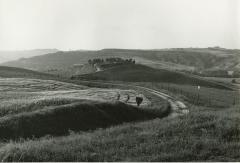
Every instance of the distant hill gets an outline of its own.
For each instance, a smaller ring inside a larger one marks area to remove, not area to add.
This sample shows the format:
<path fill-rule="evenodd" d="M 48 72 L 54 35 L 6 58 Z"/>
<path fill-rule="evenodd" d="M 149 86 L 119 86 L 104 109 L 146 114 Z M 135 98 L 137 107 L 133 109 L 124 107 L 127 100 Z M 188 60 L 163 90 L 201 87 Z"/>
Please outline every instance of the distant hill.
<path fill-rule="evenodd" d="M 184 71 L 193 73 L 202 74 L 212 74 L 208 72 L 214 72 L 219 70 L 228 71 L 239 71 L 240 67 L 240 50 L 236 50 L 226 49 L 216 47 L 214 48 L 185 48 L 171 49 L 149 50 L 142 50 L 120 49 L 105 49 L 97 51 L 72 51 L 64 52 L 60 51 L 55 53 L 38 56 L 33 57 L 5 63 L 3 65 L 7 66 L 11 66 L 24 68 L 46 72 L 52 69 L 63 70 L 68 69 L 77 64 L 86 64 L 89 59 L 97 58 L 120 57 L 124 59 L 131 58 L 135 59 L 137 63 L 143 64 L 154 68 L 174 70 Z"/>
<path fill-rule="evenodd" d="M 96 69 L 92 66 L 88 64 L 75 64 L 75 65 L 67 67 L 55 68 L 51 68 L 47 70 L 42 71 L 46 73 L 53 74 L 53 75 L 55 74 L 59 75 L 63 77 L 71 77 L 72 75 L 76 75 L 92 73 L 96 72 Z"/>
<path fill-rule="evenodd" d="M 82 75 L 74 76 L 71 78 L 73 79 L 97 80 L 117 81 L 138 82 L 156 82 L 173 83 L 180 84 L 195 85 L 195 86 L 199 85 L 207 87 L 223 88 L 225 89 L 226 87 L 216 84 L 216 83 L 205 80 L 181 73 L 162 69 L 156 69 L 142 65 L 135 65 L 131 64 L 133 65 L 125 65 L 112 68 L 104 71 L 100 71 L 95 73 Z"/>
<path fill-rule="evenodd" d="M 19 68 L 3 66 L 0 66 L 0 77 L 13 78 L 53 78 L 53 76 L 49 74 L 38 72 L 30 70 Z"/>
<path fill-rule="evenodd" d="M 2 56 L 0 56 L 0 63 L 7 62 L 8 60 L 8 59 Z"/>
<path fill-rule="evenodd" d="M 0 51 L 0 63 L 6 62 L 14 60 L 17 60 L 21 58 L 27 58 L 41 55 L 45 54 L 54 53 L 58 51 L 57 49 L 36 49 L 34 50 L 30 50 L 14 51 Z"/>

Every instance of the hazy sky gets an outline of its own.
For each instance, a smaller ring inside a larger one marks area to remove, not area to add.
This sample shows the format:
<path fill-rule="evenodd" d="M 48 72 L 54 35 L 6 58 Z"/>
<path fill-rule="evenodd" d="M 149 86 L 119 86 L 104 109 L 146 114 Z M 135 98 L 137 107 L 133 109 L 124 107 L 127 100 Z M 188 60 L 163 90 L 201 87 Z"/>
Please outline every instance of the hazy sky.
<path fill-rule="evenodd" d="M 14 50 L 44 48 L 57 48 L 62 50 L 77 49 L 125 48 L 157 49 L 161 48 L 184 47 L 200 47 L 219 46 L 229 48 L 240 48 L 240 0 L 0 0 L 0 50 Z"/>

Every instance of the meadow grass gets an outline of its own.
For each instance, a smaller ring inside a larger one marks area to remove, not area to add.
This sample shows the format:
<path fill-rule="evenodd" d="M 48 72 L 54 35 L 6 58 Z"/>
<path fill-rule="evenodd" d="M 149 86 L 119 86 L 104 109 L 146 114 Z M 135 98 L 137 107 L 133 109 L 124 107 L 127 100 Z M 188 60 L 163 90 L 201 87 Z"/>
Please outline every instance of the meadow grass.
<path fill-rule="evenodd" d="M 69 130 L 77 131 L 82 130 L 80 131 L 93 130 L 99 128 L 110 126 L 118 124 L 125 122 L 137 121 L 141 121 L 151 119 L 158 117 L 162 117 L 167 116 L 170 112 L 170 107 L 154 109 L 149 109 L 139 108 L 120 102 L 103 102 L 87 100 L 82 100 L 82 101 L 75 103 L 58 106 L 50 106 L 43 109 L 30 112 L 23 112 L 15 115 L 11 115 L 0 118 L 0 139 L 2 140 L 35 137 L 39 137 L 50 134 L 55 136 L 68 134 Z"/>
<path fill-rule="evenodd" d="M 24 140 L 16 142 L 12 141 L 3 145 L 0 149 L 0 159 L 3 161 L 239 161 L 240 157 L 239 153 L 240 147 L 240 116 L 239 105 L 231 108 L 215 110 L 210 108 L 193 106 L 188 115 L 180 117 L 174 118 L 169 117 L 161 119 L 156 119 L 143 122 L 133 123 L 126 123 L 122 125 L 112 127 L 105 129 L 100 129 L 90 132 L 72 133 L 68 136 L 58 137 L 44 137 L 40 139 Z"/>
<path fill-rule="evenodd" d="M 29 99 L 13 100 L 6 102 L 2 102 L 0 108 L 0 117 L 2 117 L 16 114 L 24 112 L 29 112 L 37 110 L 43 109 L 48 106 L 57 106 L 62 105 L 69 104 L 79 101 L 75 99 L 65 98 L 50 98 L 48 99 L 39 99 L 35 100 Z"/>
<path fill-rule="evenodd" d="M 30 79 L 14 78 L 0 78 L 0 117 L 16 114 L 23 112 L 29 112 L 42 109 L 47 106 L 55 106 L 73 103 L 83 99 L 103 101 L 116 101 L 119 93 L 121 96 L 119 100 L 125 102 L 128 94 L 130 98 L 127 103 L 132 105 L 136 105 L 135 98 L 139 92 L 129 89 L 118 89 L 90 88 L 86 86 L 56 81 L 50 80 Z M 147 106 L 151 105 L 151 101 L 144 97 L 143 101 L 142 106 Z M 164 105 L 163 100 L 159 100 Z"/>
<path fill-rule="evenodd" d="M 240 161 L 239 151 L 240 151 L 240 117 L 239 104 L 233 101 L 239 95 L 237 91 L 232 91 L 201 87 L 201 91 L 197 91 L 196 85 L 192 86 L 179 84 L 169 84 L 136 83 L 138 84 L 166 92 L 181 100 L 183 99 L 191 104 L 189 106 L 190 114 L 179 117 L 171 117 L 162 118 L 169 114 L 169 109 L 162 107 L 163 101 L 148 92 L 141 90 L 140 91 L 155 104 L 150 105 L 152 109 L 147 107 L 137 108 L 119 102 L 115 103 L 107 102 L 91 102 L 84 100 L 77 103 L 65 104 L 58 106 L 51 106 L 55 104 L 53 102 L 49 106 L 27 112 L 26 111 L 8 115 L 0 118 L 0 134 L 2 141 L 0 145 L 0 160 L 3 161 Z M 62 96 L 64 91 L 59 90 L 55 91 L 48 91 L 47 99 L 52 96 L 57 92 Z M 15 96 L 10 95 L 5 97 L 10 99 Z"/>
<path fill-rule="evenodd" d="M 114 81 L 135 82 L 156 82 L 169 83 L 187 85 L 201 85 L 206 87 L 210 87 L 222 89 L 231 89 L 223 85 L 219 85 L 221 84 L 216 83 L 189 75 L 189 74 L 180 73 L 175 71 L 171 71 L 163 69 L 156 69 L 146 66 L 138 64 L 130 64 L 132 65 L 128 65 L 118 66 L 104 71 L 100 71 L 95 73 L 80 75 L 74 76 L 70 79 L 83 80 L 95 80 L 110 81 Z"/>
<path fill-rule="evenodd" d="M 202 106 L 213 107 L 218 108 L 231 107 L 231 106 L 240 104 L 240 92 L 237 90 L 228 90 L 212 88 L 201 86 L 199 90 L 197 86 L 186 85 L 176 84 L 165 83 L 145 82 L 136 82 L 138 83 L 134 83 L 134 84 L 154 89 L 159 91 L 164 92 L 175 97 L 179 97 L 179 99 L 184 100 L 189 103 L 192 104 Z"/>
<path fill-rule="evenodd" d="M 127 89 L 123 90 L 123 89 L 90 88 L 85 86 L 72 84 L 49 80 L 13 78 L 0 78 L 0 85 L 0 139 L 3 140 L 16 139 L 20 138 L 39 137 L 49 134 L 57 136 L 67 134 L 69 129 L 74 131 L 95 129 L 101 127 L 105 127 L 129 121 L 135 121 L 167 116 L 170 112 L 169 104 L 166 101 L 155 98 L 149 99 L 144 96 L 140 109 L 133 106 L 136 105 L 135 99 L 138 93 L 137 91 Z M 154 102 L 159 101 L 158 105 L 152 105 L 152 102 Z M 127 95 L 131 98 L 126 102 Z M 118 94 L 122 96 L 117 100 Z M 121 102 L 115 103 L 118 101 L 123 101 Z M 121 103 L 123 102 L 128 104 Z"/>

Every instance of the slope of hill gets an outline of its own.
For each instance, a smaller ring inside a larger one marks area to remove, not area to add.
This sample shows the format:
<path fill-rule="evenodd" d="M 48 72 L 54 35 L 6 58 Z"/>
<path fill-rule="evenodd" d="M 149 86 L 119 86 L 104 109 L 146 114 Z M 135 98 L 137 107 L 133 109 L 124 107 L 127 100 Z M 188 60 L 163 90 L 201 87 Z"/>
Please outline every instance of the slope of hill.
<path fill-rule="evenodd" d="M 12 141 L 2 145 L 0 152 L 0 159 L 4 162 L 19 161 L 32 162 L 37 161 L 42 162 L 47 161 L 58 162 L 69 162 L 74 161 L 85 162 L 103 161 L 101 162 L 121 161 L 132 162 L 130 161 L 155 162 L 174 162 L 213 161 L 218 162 L 225 161 L 236 162 L 240 160 L 239 152 L 240 146 L 239 142 L 240 138 L 240 119 L 239 106 L 226 109 L 216 109 L 205 107 L 193 107 L 188 116 L 177 118 L 170 118 L 158 119 L 137 123 L 129 123 L 105 129 L 101 129 L 91 132 L 72 133 L 71 135 L 56 138 L 52 137 L 46 137 L 39 139 L 20 141 Z"/>
<path fill-rule="evenodd" d="M 54 74 L 64 77 L 71 77 L 72 75 L 76 75 L 92 73 L 96 72 L 96 68 L 94 66 L 87 64 L 75 64 L 72 66 L 65 67 L 59 68 L 54 68 L 46 70 L 43 70 L 43 72 L 51 74 L 55 75 Z"/>
<path fill-rule="evenodd" d="M 18 78 L 22 77 L 31 78 L 53 78 L 53 76 L 49 74 L 39 72 L 25 69 L 21 68 L 11 67 L 4 66 L 0 66 L 0 77 L 12 78 L 13 77 Z"/>
<path fill-rule="evenodd" d="M 118 124 L 125 122 L 153 119 L 158 117 L 157 114 L 152 113 L 136 107 L 119 102 L 102 102 L 96 101 L 82 100 L 75 103 L 59 106 L 44 107 L 42 110 L 38 110 L 30 112 L 26 112 L 15 115 L 8 116 L 0 119 L 0 133 L 1 131 L 0 139 L 12 139 L 21 137 L 24 138 L 33 136 L 38 137 L 44 136 L 48 134 L 55 135 L 64 135 L 69 134 L 69 130 L 76 131 L 83 131 L 93 129 L 91 130 L 101 127 L 105 127 Z"/>
<path fill-rule="evenodd" d="M 154 69 L 150 67 L 145 66 L 136 64 L 137 65 L 131 64 L 133 65 L 125 65 L 116 67 L 102 71 L 90 74 L 80 75 L 71 77 L 73 78 L 71 79 L 78 79 L 97 80 L 118 81 L 139 82 L 158 82 L 171 83 L 182 84 L 195 85 L 195 86 L 199 85 L 208 87 L 225 88 L 225 87 L 206 80 L 201 80 L 200 78 L 196 78 L 191 76 L 180 73 L 162 69 Z"/>
<path fill-rule="evenodd" d="M 90 88 L 86 86 L 52 80 L 31 79 L 21 78 L 0 78 L 0 117 L 5 115 L 31 111 L 40 109 L 46 106 L 57 105 L 61 105 L 70 103 L 75 102 L 79 100 L 85 99 L 99 101 L 115 101 L 119 93 L 120 97 L 119 101 L 125 101 L 125 100 L 129 94 L 129 104 L 136 105 L 134 96 L 135 98 L 138 93 L 132 90 L 109 89 L 97 88 Z M 143 97 L 142 106 L 147 106 L 151 103 L 147 98 Z"/>
<path fill-rule="evenodd" d="M 3 63 L 8 61 L 8 59 L 6 57 L 0 56 L 0 63 Z"/>
<path fill-rule="evenodd" d="M 165 102 L 155 110 L 151 110 L 151 102 L 142 94 L 143 100 L 140 107 L 136 107 L 136 96 L 140 93 L 130 89 L 120 89 L 90 88 L 86 86 L 52 80 L 31 79 L 21 78 L 0 78 L 0 142 L 4 139 L 13 139 L 23 137 L 30 137 L 34 136 L 39 137 L 49 134 L 54 135 L 61 135 L 68 134 L 70 129 L 76 131 L 94 129 L 100 127 L 105 127 L 118 124 L 124 122 L 136 121 L 141 120 L 150 119 L 167 115 L 170 111 L 167 103 Z M 143 109 L 147 106 L 147 110 Z"/>
<path fill-rule="evenodd" d="M 96 57 L 96 52 L 90 51 L 78 51 L 64 52 L 60 51 L 55 53 L 38 56 L 26 59 L 22 59 L 15 61 L 8 62 L 3 64 L 4 65 L 10 66 L 17 67 L 25 68 L 34 70 L 45 71 L 53 69 L 65 69 L 73 66 L 76 64 L 82 64 L 87 63 L 88 59 Z"/>
<path fill-rule="evenodd" d="M 57 49 L 34 49 L 36 50 L 31 50 L 15 51 L 0 51 L 0 63 L 7 62 L 12 60 L 16 60 L 22 58 L 27 58 L 36 56 L 50 53 L 54 53 L 58 51 Z"/>
<path fill-rule="evenodd" d="M 2 64 L 4 65 L 25 68 L 29 69 L 42 71 L 46 72 L 52 69 L 67 69 L 72 66 L 76 64 L 86 64 L 89 59 L 100 58 L 116 57 L 127 58 L 134 58 L 136 62 L 157 68 L 162 68 L 174 70 L 182 70 L 191 72 L 194 71 L 201 73 L 204 73 L 205 71 L 228 70 L 239 71 L 240 59 L 240 50 L 234 50 L 219 48 L 185 48 L 183 49 L 173 49 L 151 50 L 141 50 L 119 49 L 105 49 L 97 51 L 78 51 L 58 52 L 50 54 L 9 62 Z"/>

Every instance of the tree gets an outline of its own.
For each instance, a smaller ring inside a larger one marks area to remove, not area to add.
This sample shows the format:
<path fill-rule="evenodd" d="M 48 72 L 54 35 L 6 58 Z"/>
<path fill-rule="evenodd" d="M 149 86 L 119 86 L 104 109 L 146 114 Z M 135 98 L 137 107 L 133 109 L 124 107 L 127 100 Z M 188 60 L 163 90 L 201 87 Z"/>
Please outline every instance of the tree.
<path fill-rule="evenodd" d="M 88 61 L 89 64 L 92 64 L 92 60 L 90 58 Z"/>

